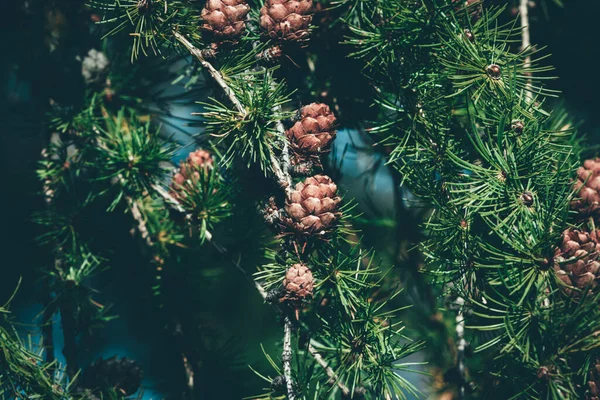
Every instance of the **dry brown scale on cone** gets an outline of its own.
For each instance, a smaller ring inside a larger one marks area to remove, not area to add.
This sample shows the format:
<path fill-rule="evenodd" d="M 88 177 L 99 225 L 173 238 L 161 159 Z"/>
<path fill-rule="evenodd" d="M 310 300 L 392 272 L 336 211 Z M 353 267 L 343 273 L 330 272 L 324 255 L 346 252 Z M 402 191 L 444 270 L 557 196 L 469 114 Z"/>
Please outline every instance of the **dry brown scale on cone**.
<path fill-rule="evenodd" d="M 600 272 L 600 262 L 598 258 L 600 254 L 600 246 L 589 233 L 573 229 L 568 229 L 563 232 L 562 241 L 561 245 L 556 249 L 554 259 L 554 269 L 559 279 L 568 286 L 577 288 L 582 290 L 596 288 Z"/>
<path fill-rule="evenodd" d="M 600 360 L 596 360 L 589 373 L 589 379 L 587 383 L 588 389 L 586 395 L 586 400 L 600 400 Z"/>
<path fill-rule="evenodd" d="M 314 278 L 312 272 L 305 264 L 298 263 L 291 266 L 287 269 L 283 284 L 285 290 L 284 301 L 299 302 L 312 298 L 314 287 Z"/>
<path fill-rule="evenodd" d="M 173 176 L 170 191 L 171 196 L 177 199 L 185 195 L 185 183 L 189 181 L 193 182 L 198 179 L 200 175 L 199 170 L 211 167 L 213 163 L 213 159 L 211 153 L 203 149 L 199 149 L 190 153 L 185 161 L 181 162 L 179 171 Z"/>
<path fill-rule="evenodd" d="M 337 133 L 335 129 L 336 119 L 328 105 L 321 103 L 313 103 L 303 107 L 300 111 L 300 119 L 291 128 L 286 131 L 286 135 L 290 142 L 292 149 L 299 154 L 318 155 L 328 151 Z"/>
<path fill-rule="evenodd" d="M 312 20 L 313 6 L 312 0 L 266 0 L 260 12 L 260 24 L 266 36 L 273 40 L 284 42 L 302 42 L 308 40 L 310 35 L 309 28 Z"/>
<path fill-rule="evenodd" d="M 307 178 L 302 182 L 297 183 L 294 190 L 289 194 L 284 208 L 288 216 L 282 219 L 282 223 L 287 230 L 299 235 L 307 236 L 316 235 L 324 235 L 334 228 L 341 214 L 338 209 L 341 199 L 337 194 L 337 186 L 328 176 L 322 175 L 315 175 L 315 176 Z"/>
<path fill-rule="evenodd" d="M 593 160 L 586 160 L 582 167 L 578 168 L 577 173 L 577 181 L 575 182 L 574 189 L 576 193 L 576 199 L 571 204 L 571 208 L 581 214 L 582 218 L 591 216 L 596 217 L 600 216 L 600 157 Z"/>
<path fill-rule="evenodd" d="M 201 17 L 203 22 L 200 28 L 209 36 L 212 41 L 218 44 L 228 42 L 233 43 L 238 41 L 246 28 L 245 20 L 250 8 L 245 0 L 207 0 L 206 4 L 201 13 Z"/>

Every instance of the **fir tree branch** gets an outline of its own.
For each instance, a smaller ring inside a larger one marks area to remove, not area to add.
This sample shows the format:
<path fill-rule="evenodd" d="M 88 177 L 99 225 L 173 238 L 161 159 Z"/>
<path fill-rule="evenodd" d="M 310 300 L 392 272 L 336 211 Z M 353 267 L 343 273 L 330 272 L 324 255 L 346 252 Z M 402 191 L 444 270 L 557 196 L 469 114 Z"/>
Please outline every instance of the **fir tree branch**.
<path fill-rule="evenodd" d="M 292 187 L 292 179 L 290 173 L 290 166 L 289 143 L 285 135 L 285 128 L 282 122 L 278 121 L 276 125 L 277 130 L 281 138 L 281 163 L 272 155 L 273 166 L 278 168 L 279 172 L 275 172 L 279 180 L 279 184 L 287 193 Z M 276 106 L 273 111 L 280 114 L 282 110 L 281 106 Z"/>
<path fill-rule="evenodd" d="M 281 164 L 271 151 L 270 158 L 274 172 L 278 180 L 278 183 L 285 191 L 287 195 L 292 188 L 292 179 L 290 174 L 291 162 L 290 164 L 289 145 L 285 135 L 286 131 L 281 120 L 278 120 L 276 124 L 276 129 L 281 139 Z M 281 115 L 282 111 L 281 105 L 278 105 L 271 110 L 277 115 Z M 258 45 L 258 41 L 253 41 L 253 48 L 257 49 Z"/>
<path fill-rule="evenodd" d="M 522 41 L 521 50 L 525 50 L 531 46 L 529 26 L 529 21 L 528 6 L 529 0 L 520 0 L 519 10 L 520 14 L 520 18 L 522 35 Z M 526 95 L 531 101 L 532 95 L 532 82 L 530 77 L 527 81 L 525 89 Z M 531 66 L 531 55 L 526 55 L 524 62 L 524 68 L 528 70 Z"/>
<path fill-rule="evenodd" d="M 225 81 L 221 73 L 214 68 L 209 62 L 205 60 L 200 49 L 197 48 L 182 35 L 175 31 L 173 33 L 175 37 L 201 64 L 206 69 L 216 82 L 222 89 L 231 102 L 242 116 L 248 115 L 246 110 L 233 91 Z"/>
<path fill-rule="evenodd" d="M 152 187 L 165 201 L 179 212 L 185 214 L 186 211 L 172 195 L 167 191 L 159 185 L 153 183 Z M 213 237 L 212 233 L 210 231 L 206 230 L 204 234 L 206 240 L 211 241 Z M 215 246 L 219 246 L 216 243 Z"/>
<path fill-rule="evenodd" d="M 209 62 L 205 60 L 201 50 L 197 48 L 182 35 L 175 31 L 173 33 L 175 37 L 201 64 L 206 69 L 216 82 L 223 90 L 226 95 L 237 110 L 243 117 L 247 115 L 247 111 L 242 104 L 231 88 L 225 81 L 221 73 L 212 66 Z M 271 149 L 270 154 L 270 159 L 273 171 L 279 185 L 287 192 L 291 187 L 292 180 L 289 171 L 289 154 L 287 142 L 285 139 L 285 129 L 280 121 L 277 122 L 277 130 L 282 138 L 282 162 L 279 161 Z M 282 107 L 278 106 L 275 110 L 280 111 Z"/>
<path fill-rule="evenodd" d="M 178 211 L 182 213 L 185 213 L 185 209 L 181 206 L 177 200 L 172 196 L 163 188 L 159 185 L 157 184 L 153 184 L 152 187 L 166 202 Z"/>
<path fill-rule="evenodd" d="M 325 371 L 328 377 L 330 378 L 329 383 L 337 385 L 345 396 L 350 395 L 351 391 L 344 383 L 340 381 L 334 370 L 330 367 L 326 361 L 312 344 L 309 344 L 308 351 L 315 360 Z M 254 279 L 240 266 L 238 262 L 232 259 L 232 263 L 250 280 L 251 280 L 263 299 L 266 300 L 268 294 L 261 284 Z M 284 321 L 290 321 L 287 316 Z M 227 250 L 221 247 L 222 251 L 226 251 Z M 273 307 L 279 311 L 280 311 L 277 307 Z M 284 341 L 284 350 L 285 348 L 285 339 Z M 286 381 L 287 383 L 287 376 Z"/>
<path fill-rule="evenodd" d="M 287 167 L 287 171 L 284 167 L 285 161 L 282 165 L 272 151 L 270 153 L 270 158 L 272 166 L 273 171 L 277 179 L 278 184 L 287 194 L 291 189 L 291 177 L 289 173 L 289 167 Z M 282 155 L 287 154 L 287 142 L 282 149 Z M 287 158 L 289 161 L 289 156 Z M 289 166 L 289 163 L 286 164 Z"/>
<path fill-rule="evenodd" d="M 295 400 L 291 370 L 292 351 L 291 346 L 291 338 L 292 324 L 290 319 L 287 315 L 284 320 L 284 331 L 283 350 L 282 354 L 283 370 L 286 383 L 288 400 Z"/>
<path fill-rule="evenodd" d="M 329 366 L 327 362 L 315 348 L 310 343 L 308 346 L 308 352 L 312 355 L 315 360 L 325 371 L 330 380 L 329 379 L 330 384 L 336 384 L 340 389 L 343 395 L 346 397 L 350 396 L 350 390 L 344 383 L 340 381 L 334 370 Z"/>

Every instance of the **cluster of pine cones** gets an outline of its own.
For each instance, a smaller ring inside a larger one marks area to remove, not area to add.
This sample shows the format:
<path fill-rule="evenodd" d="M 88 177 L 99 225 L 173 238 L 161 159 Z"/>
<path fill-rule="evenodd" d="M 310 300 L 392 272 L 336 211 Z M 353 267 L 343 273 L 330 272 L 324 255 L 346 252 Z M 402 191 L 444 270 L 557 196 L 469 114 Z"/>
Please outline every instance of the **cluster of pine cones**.
<path fill-rule="evenodd" d="M 335 230 L 341 215 L 339 208 L 341 200 L 337 193 L 337 185 L 327 175 L 315 174 L 298 183 L 288 192 L 283 209 L 279 213 L 279 218 L 277 228 L 282 235 L 290 237 L 296 247 L 303 248 L 308 243 L 324 240 Z M 299 110 L 297 121 L 285 132 L 291 152 L 292 163 L 296 165 L 309 164 L 313 166 L 306 170 L 310 173 L 315 168 L 321 168 L 320 157 L 328 152 L 336 135 L 336 119 L 329 107 L 321 103 L 312 103 Z M 289 267 L 283 280 L 284 294 L 281 300 L 295 305 L 312 297 L 314 286 L 314 277 L 309 267 L 301 262 Z M 296 169 L 292 168 L 293 175 L 306 175 Z"/>
<path fill-rule="evenodd" d="M 305 177 L 288 191 L 281 208 L 273 197 L 263 211 L 267 223 L 283 236 L 287 237 L 298 248 L 326 239 L 335 229 L 341 215 L 339 208 L 341 202 L 336 184 L 326 175 L 317 174 Z M 336 119 L 329 107 L 320 103 L 312 103 L 299 110 L 297 119 L 286 132 L 293 164 L 312 164 L 310 171 L 321 166 L 320 157 L 328 152 L 332 143 L 336 136 Z M 184 204 L 203 173 L 213 167 L 213 157 L 208 151 L 200 149 L 191 152 L 174 175 L 170 187 L 170 196 L 179 203 Z M 280 299 L 295 303 L 312 297 L 314 282 L 311 270 L 303 263 L 291 265 L 287 271 L 283 284 L 286 293 Z M 298 169 L 291 168 L 293 176 L 304 175 L 297 172 L 293 173 Z"/>
<path fill-rule="evenodd" d="M 279 44 L 283 44 L 295 42 L 304 42 L 309 38 L 310 34 L 309 28 L 312 20 L 313 6 L 312 0 L 266 0 L 260 12 L 260 25 L 264 37 L 270 39 Z M 239 41 L 246 29 L 246 19 L 250 8 L 245 0 L 208 0 L 201 14 L 202 23 L 201 28 L 209 40 L 217 45 L 225 43 L 235 43 Z"/>
<path fill-rule="evenodd" d="M 596 289 L 600 281 L 600 238 L 598 230 L 588 231 L 584 228 L 580 230 L 569 228 L 563 232 L 561 243 L 555 251 L 553 267 L 558 277 L 567 287 L 567 293 L 578 293 L 569 288 L 575 288 L 582 290 Z M 576 196 L 571 205 L 571 209 L 577 212 L 582 220 L 593 219 L 597 227 L 600 220 L 600 158 L 593 160 L 588 160 L 577 170 L 577 179 L 574 186 Z"/>
<path fill-rule="evenodd" d="M 594 227 L 599 226 L 600 220 L 600 157 L 593 160 L 586 160 L 583 165 L 577 171 L 577 178 L 574 185 L 575 197 L 571 204 L 571 209 L 576 212 L 581 221 L 594 221 L 594 224 L 583 223 L 582 229 L 569 228 L 563 232 L 561 244 L 555 250 L 553 266 L 556 275 L 565 285 L 565 292 L 573 296 L 580 296 L 584 291 L 597 290 L 600 282 L 600 231 Z M 587 383 L 587 390 L 585 396 L 586 400 L 600 400 L 600 360 L 596 360 L 592 365 Z M 586 229 L 590 225 L 595 229 Z"/>
<path fill-rule="evenodd" d="M 282 209 L 272 199 L 264 212 L 267 222 L 281 234 L 290 238 L 300 248 L 308 243 L 324 239 L 334 230 L 340 217 L 339 206 L 341 200 L 337 193 L 337 185 L 327 176 L 313 173 L 322 168 L 320 156 L 328 151 L 336 135 L 335 125 L 336 120 L 330 108 L 324 104 L 312 103 L 299 110 L 297 121 L 287 130 L 286 134 L 291 151 L 291 172 L 297 176 L 305 176 L 303 180 L 289 190 Z M 259 22 L 263 37 L 272 41 L 274 45 L 269 54 L 281 54 L 281 47 L 291 43 L 302 43 L 309 39 L 313 10 L 313 0 L 266 0 L 260 11 Z M 238 43 L 247 27 L 246 20 L 250 9 L 245 0 L 207 0 L 201 15 L 202 23 L 201 28 L 207 38 L 216 46 L 226 43 Z M 312 271 L 304 264 L 298 263 L 288 267 L 283 284 L 285 291 L 284 300 L 296 302 L 312 297 L 314 282 Z M 197 169 L 205 167 L 212 162 L 209 154 L 201 150 L 191 153 L 174 177 L 170 193 L 179 202 L 185 194 L 186 182 L 193 182 Z"/>
<path fill-rule="evenodd" d="M 308 243 L 324 239 L 334 230 L 340 217 L 339 206 L 341 200 L 337 193 L 337 185 L 327 176 L 313 173 L 322 168 L 320 156 L 327 152 L 336 135 L 334 115 L 326 104 L 312 103 L 299 110 L 297 121 L 286 132 L 291 152 L 291 173 L 305 178 L 288 191 L 283 207 L 278 207 L 273 198 L 263 212 L 268 223 L 302 249 Z M 309 39 L 313 10 L 313 0 L 266 0 L 260 11 L 259 24 L 264 38 L 271 40 L 274 45 L 268 53 L 281 55 L 281 47 L 293 43 L 302 43 Z M 207 39 L 216 47 L 226 43 L 233 44 L 239 42 L 247 27 L 246 23 L 250 8 L 245 0 L 207 0 L 201 14 L 202 23 L 200 27 Z M 197 177 L 199 169 L 211 167 L 212 158 L 205 150 L 197 150 L 189 155 L 173 178 L 170 190 L 171 197 L 181 203 Z M 312 272 L 305 264 L 297 263 L 288 268 L 283 284 L 285 291 L 283 299 L 296 302 L 312 297 L 314 282 Z"/>
<path fill-rule="evenodd" d="M 180 163 L 180 167 L 173 177 L 170 189 L 170 195 L 176 200 L 180 202 L 190 195 L 194 190 L 197 183 L 200 178 L 202 172 L 207 170 L 213 166 L 213 159 L 211 153 L 203 149 L 199 149 L 190 153 L 185 161 Z"/>

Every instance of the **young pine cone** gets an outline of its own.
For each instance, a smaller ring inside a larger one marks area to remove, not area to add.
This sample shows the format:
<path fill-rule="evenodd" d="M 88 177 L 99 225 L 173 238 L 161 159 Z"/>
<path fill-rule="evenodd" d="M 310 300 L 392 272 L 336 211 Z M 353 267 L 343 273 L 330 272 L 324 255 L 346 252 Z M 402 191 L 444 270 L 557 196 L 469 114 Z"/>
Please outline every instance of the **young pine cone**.
<path fill-rule="evenodd" d="M 306 265 L 298 263 L 290 266 L 286 273 L 283 283 L 286 293 L 284 298 L 287 300 L 296 301 L 300 301 L 312 297 L 314 286 L 314 279 L 311 270 Z"/>
<path fill-rule="evenodd" d="M 106 390 L 111 388 L 127 396 L 131 395 L 137 391 L 140 387 L 143 375 L 142 371 L 138 364 L 133 360 L 124 357 L 119 359 L 116 355 L 105 360 L 101 358 L 89 365 L 85 370 L 81 379 L 81 383 L 84 388 Z"/>
<path fill-rule="evenodd" d="M 592 366 L 589 372 L 589 379 L 587 383 L 588 389 L 586 395 L 586 400 L 600 400 L 600 358 Z"/>
<path fill-rule="evenodd" d="M 319 103 L 312 103 L 302 108 L 300 114 L 300 120 L 293 125 L 286 133 L 292 147 L 296 152 L 308 154 L 317 154 L 327 151 L 336 136 L 336 131 L 334 128 L 336 119 L 329 107 L 325 104 Z"/>
<path fill-rule="evenodd" d="M 201 17 L 204 23 L 201 25 L 201 29 L 210 36 L 213 41 L 218 43 L 225 42 L 235 42 L 240 38 L 246 27 L 245 23 L 245 19 L 250 9 L 245 0 L 207 0 L 206 4 L 201 13 Z"/>
<path fill-rule="evenodd" d="M 577 170 L 577 181 L 575 182 L 574 189 L 577 194 L 577 198 L 571 202 L 571 208 L 577 211 L 584 217 L 593 216 L 595 217 L 600 216 L 600 157 L 593 160 L 586 160 L 583 166 Z"/>
<path fill-rule="evenodd" d="M 294 190 L 290 193 L 285 205 L 285 210 L 289 217 L 283 219 L 283 223 L 289 228 L 296 233 L 309 235 L 316 234 L 323 234 L 333 228 L 339 217 L 338 205 L 342 201 L 337 195 L 337 187 L 329 177 L 324 175 L 316 175 L 313 177 L 306 178 L 303 183 L 297 183 Z"/>
<path fill-rule="evenodd" d="M 198 149 L 198 150 L 191 152 L 188 156 L 186 160 L 187 164 L 192 167 L 204 167 L 210 165 L 212 165 L 213 161 L 211 153 L 207 151 L 202 149 Z"/>
<path fill-rule="evenodd" d="M 600 253 L 600 246 L 589 233 L 573 229 L 564 230 L 561 246 L 555 250 L 554 265 L 554 269 L 559 279 L 567 285 L 581 289 L 591 288 L 595 288 L 600 274 L 600 263 L 598 260 Z"/>
<path fill-rule="evenodd" d="M 264 5 L 261 10 L 260 24 L 268 37 L 274 40 L 293 42 L 299 42 L 307 40 L 310 34 L 309 27 L 312 20 L 312 0 L 266 0 Z"/>
<path fill-rule="evenodd" d="M 171 186 L 171 195 L 176 199 L 183 195 L 184 189 L 184 185 L 187 180 L 196 180 L 200 177 L 198 169 L 203 169 L 212 166 L 213 162 L 211 154 L 205 150 L 200 149 L 190 153 L 185 162 L 181 162 L 179 171 L 173 176 Z"/>

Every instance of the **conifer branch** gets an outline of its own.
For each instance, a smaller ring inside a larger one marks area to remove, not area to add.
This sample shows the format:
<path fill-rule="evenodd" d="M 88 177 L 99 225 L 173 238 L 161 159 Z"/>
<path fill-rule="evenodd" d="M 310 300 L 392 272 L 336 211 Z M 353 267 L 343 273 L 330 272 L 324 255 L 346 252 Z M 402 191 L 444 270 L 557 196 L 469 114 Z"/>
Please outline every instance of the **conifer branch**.
<path fill-rule="evenodd" d="M 333 369 L 329 366 L 327 362 L 312 344 L 308 344 L 308 351 L 314 359 L 325 371 L 328 377 L 330 378 L 329 383 L 337 385 L 345 396 L 350 395 L 351 391 L 338 377 Z M 248 279 L 252 281 L 263 299 L 266 300 L 267 296 L 267 292 L 260 283 L 247 274 L 247 272 L 233 259 L 232 262 Z M 284 354 L 286 349 L 285 342 L 285 332 L 284 335 Z M 285 319 L 286 325 L 289 320 L 287 316 Z M 287 376 L 286 381 L 287 383 Z"/>
<path fill-rule="evenodd" d="M 332 384 L 336 384 L 341 391 L 344 396 L 346 397 L 350 396 L 350 389 L 342 382 L 340 380 L 333 369 L 329 366 L 327 362 L 315 348 L 310 343 L 308 346 L 308 352 L 312 355 L 315 360 L 325 371 L 330 380 L 328 381 Z"/>
<path fill-rule="evenodd" d="M 201 64 L 206 69 L 216 82 L 222 89 L 231 102 L 242 116 L 246 116 L 248 113 L 231 88 L 225 81 L 221 73 L 214 68 L 211 63 L 205 60 L 200 49 L 197 48 L 182 35 L 175 31 L 173 33 L 175 37 Z"/>
<path fill-rule="evenodd" d="M 522 41 L 521 50 L 523 51 L 527 49 L 531 46 L 529 24 L 529 11 L 528 6 L 529 0 L 520 0 L 519 10 L 520 14 L 521 32 Z M 530 77 L 526 83 L 525 91 L 527 96 L 530 101 L 532 97 L 532 82 Z M 531 66 L 531 55 L 526 55 L 524 62 L 524 69 L 528 70 Z"/>
<path fill-rule="evenodd" d="M 291 190 L 291 177 L 288 171 L 284 167 L 284 165 L 288 165 L 290 164 L 281 163 L 273 153 L 271 150 L 270 155 L 270 159 L 272 166 L 273 172 L 277 180 L 278 185 L 287 193 Z M 282 149 L 282 155 L 287 153 L 287 144 L 285 144 Z"/>
<path fill-rule="evenodd" d="M 291 346 L 291 338 L 292 324 L 290 319 L 287 315 L 284 319 L 284 329 L 283 350 L 282 354 L 283 370 L 286 383 L 288 400 L 295 400 L 291 370 L 292 351 Z"/>
<path fill-rule="evenodd" d="M 276 126 L 279 134 L 281 138 L 282 145 L 281 156 L 281 166 L 275 157 L 275 165 L 281 170 L 277 176 L 280 181 L 280 185 L 286 190 L 286 194 L 292 187 L 292 179 L 290 173 L 290 166 L 291 166 L 289 150 L 289 143 L 285 135 L 285 128 L 280 120 L 278 120 Z M 273 111 L 280 114 L 282 109 L 281 106 L 276 106 Z M 285 183 L 285 186 L 282 184 Z"/>
<path fill-rule="evenodd" d="M 179 212 L 185 214 L 186 211 L 172 195 L 158 184 L 153 184 L 152 187 L 167 203 Z M 212 233 L 210 231 L 206 230 L 204 234 L 206 240 L 211 241 L 213 237 Z"/>
<path fill-rule="evenodd" d="M 216 82 L 223 90 L 226 95 L 243 118 L 248 113 L 232 89 L 225 81 L 221 73 L 212 66 L 209 62 L 205 60 L 201 50 L 197 48 L 182 35 L 175 31 L 173 33 L 175 37 L 201 64 L 206 69 Z M 282 137 L 282 162 L 279 161 L 271 149 L 270 160 L 272 165 L 272 169 L 279 185 L 287 192 L 291 185 L 292 181 L 289 172 L 289 153 L 287 145 L 287 140 L 285 140 L 285 130 L 281 121 L 277 121 L 277 131 Z M 277 106 L 278 111 L 282 110 L 280 106 Z"/>
<path fill-rule="evenodd" d="M 157 184 L 153 184 L 152 187 L 166 202 L 178 211 L 185 214 L 185 210 L 174 197 L 170 195 L 168 191 L 167 191 L 159 185 Z"/>

